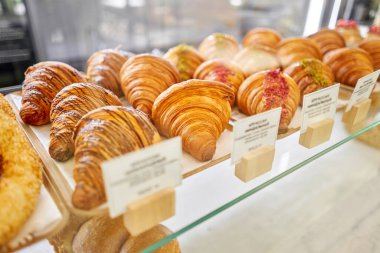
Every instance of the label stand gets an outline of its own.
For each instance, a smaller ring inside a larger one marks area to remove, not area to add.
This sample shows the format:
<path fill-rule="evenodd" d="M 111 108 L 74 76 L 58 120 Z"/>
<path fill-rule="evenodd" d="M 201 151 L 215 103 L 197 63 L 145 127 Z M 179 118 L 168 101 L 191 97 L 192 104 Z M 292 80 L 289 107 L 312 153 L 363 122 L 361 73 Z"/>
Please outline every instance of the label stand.
<path fill-rule="evenodd" d="M 351 127 L 361 122 L 366 119 L 367 116 L 371 105 L 371 99 L 367 99 L 363 101 L 356 104 L 352 106 L 351 110 L 343 113 L 342 121 Z"/>
<path fill-rule="evenodd" d="M 334 120 L 330 119 L 326 119 L 309 125 L 307 128 L 306 132 L 305 132 L 300 135 L 299 144 L 307 148 L 312 148 L 321 144 L 329 140 L 331 135 L 334 123 Z"/>
<path fill-rule="evenodd" d="M 175 215 L 175 188 L 168 188 L 162 190 L 158 192 L 129 204 L 124 214 L 124 224 L 127 229 L 131 235 L 135 236 L 140 234 L 145 231 L 157 225 L 161 222 Z"/>
<path fill-rule="evenodd" d="M 274 158 L 275 150 L 274 145 L 265 145 L 250 152 L 242 156 L 240 161 L 235 167 L 235 176 L 244 182 L 247 182 L 271 170 Z"/>

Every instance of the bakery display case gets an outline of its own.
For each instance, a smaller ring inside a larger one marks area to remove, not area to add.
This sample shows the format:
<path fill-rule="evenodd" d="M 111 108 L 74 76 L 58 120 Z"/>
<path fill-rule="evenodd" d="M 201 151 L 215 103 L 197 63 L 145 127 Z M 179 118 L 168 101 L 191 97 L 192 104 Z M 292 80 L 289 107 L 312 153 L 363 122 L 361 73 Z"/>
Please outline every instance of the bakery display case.
<path fill-rule="evenodd" d="M 0 102 L 0 186 L 0 198 L 12 192 L 20 194 L 19 207 L 8 221 L 7 216 L 15 203 L 5 199 L 6 205 L 0 209 L 0 252 L 27 250 L 31 244 L 47 238 L 56 252 L 200 252 L 205 248 L 217 252 L 236 250 L 244 252 L 255 247 L 260 251 L 302 250 L 307 244 L 299 244 L 299 240 L 322 231 L 321 225 L 332 221 L 341 208 L 337 203 L 347 207 L 350 200 L 360 202 L 360 196 L 346 185 L 347 180 L 356 189 L 372 178 L 379 155 L 380 96 L 379 70 L 377 55 L 378 39 L 367 35 L 354 20 L 336 20 L 336 27 L 314 28 L 309 25 L 310 11 L 318 4 L 314 1 L 300 1 L 288 6 L 292 10 L 306 10 L 300 15 L 289 19 L 289 25 L 255 27 L 241 34 L 236 23 L 243 9 L 286 14 L 286 10 L 271 9 L 267 4 L 235 1 L 217 7 L 235 14 L 212 25 L 203 27 L 195 37 L 176 33 L 179 26 L 192 27 L 179 13 L 193 11 L 182 7 L 183 2 L 100 1 L 91 6 L 90 20 L 77 15 L 88 34 L 79 27 L 72 35 L 67 27 L 43 22 L 32 14 L 31 21 L 33 28 L 42 26 L 47 30 L 56 29 L 48 39 L 36 34 L 42 54 L 36 54 L 39 61 L 26 70 L 22 87 L 1 88 Z M 48 19 L 54 16 L 55 10 L 69 4 L 73 14 L 79 12 L 74 2 L 38 6 L 26 1 L 31 13 L 46 12 Z M 139 31 L 124 43 L 124 37 L 109 35 L 119 29 Z M 319 8 L 319 25 L 325 22 L 324 11 L 331 5 L 323 0 Z M 126 11 L 132 16 L 116 25 L 117 17 Z M 152 14 L 149 20 L 140 20 L 139 11 Z M 348 216 L 334 224 L 345 229 Z M 108 40 L 119 41 L 122 45 L 110 48 Z M 66 54 L 67 38 L 75 49 Z M 17 183 L 13 190 L 7 186 L 8 179 Z M 326 243 L 310 247 L 330 247 Z M 320 215 L 313 212 L 313 208 L 320 208 Z M 312 177 L 320 179 L 308 184 Z M 333 235 L 337 237 L 344 232 L 338 231 Z M 10 156 L 14 154 L 23 152 L 23 156 Z M 281 193 L 270 193 L 273 188 Z M 285 233 L 292 226 L 298 227 Z"/>

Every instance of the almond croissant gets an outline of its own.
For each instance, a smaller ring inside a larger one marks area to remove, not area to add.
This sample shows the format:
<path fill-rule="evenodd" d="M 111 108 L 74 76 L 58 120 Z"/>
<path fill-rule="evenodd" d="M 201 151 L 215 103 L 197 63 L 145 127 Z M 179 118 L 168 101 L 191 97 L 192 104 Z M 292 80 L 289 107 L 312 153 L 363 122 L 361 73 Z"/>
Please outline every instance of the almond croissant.
<path fill-rule="evenodd" d="M 195 71 L 200 64 L 202 64 L 203 60 L 199 54 L 196 49 L 191 46 L 184 44 L 182 44 L 172 48 L 164 55 L 164 59 L 165 59 L 172 63 L 177 69 L 181 77 L 181 81 L 185 81 L 193 78 Z"/>
<path fill-rule="evenodd" d="M 50 112 L 51 103 L 57 93 L 64 87 L 73 83 L 86 81 L 84 76 L 78 71 L 72 67 L 64 63 L 51 61 L 41 62 L 28 68 L 25 73 L 25 79 L 22 85 L 22 106 L 20 110 L 20 116 L 24 123 L 34 125 L 42 125 L 50 122 L 49 112 Z"/>
<path fill-rule="evenodd" d="M 111 91 L 119 97 L 123 95 L 121 89 L 121 85 L 119 73 L 122 66 L 128 59 L 132 55 L 127 52 L 121 50 L 109 49 L 105 49 L 96 52 L 90 56 L 87 62 L 87 75 L 90 82 L 101 86 Z"/>
<path fill-rule="evenodd" d="M 266 28 L 257 28 L 250 30 L 244 37 L 242 43 L 244 47 L 248 47 L 254 45 L 260 45 L 276 49 L 277 44 L 281 41 L 282 37 L 278 32 L 272 29 Z"/>
<path fill-rule="evenodd" d="M 94 109 L 108 105 L 121 105 L 121 103 L 117 96 L 110 91 L 100 86 L 87 83 L 76 83 L 62 89 L 55 97 L 52 103 L 52 107 L 50 116 L 52 121 L 52 126 L 50 132 L 49 154 L 52 158 L 59 161 L 66 161 L 74 154 L 74 141 L 73 136 L 75 124 L 81 119 L 83 115 Z"/>
<path fill-rule="evenodd" d="M 322 29 L 319 31 L 309 36 L 310 39 L 317 43 L 320 48 L 323 55 L 324 55 L 329 52 L 336 49 L 345 47 L 345 41 L 342 35 L 336 31 L 331 29 Z"/>
<path fill-rule="evenodd" d="M 325 64 L 319 60 L 315 59 L 305 59 L 301 61 L 293 64 L 283 71 L 287 74 L 298 84 L 301 94 L 301 102 L 302 104 L 303 96 L 306 94 L 325 88 L 334 84 L 334 76 L 331 69 Z"/>
<path fill-rule="evenodd" d="M 215 152 L 217 140 L 224 130 L 228 123 L 231 112 L 230 102 L 234 99 L 234 94 L 231 88 L 221 82 L 192 79 L 181 83 L 175 84 L 158 96 L 153 106 L 152 118 L 159 132 L 166 137 L 182 136 L 182 141 L 183 149 L 197 159 L 201 161 L 206 161 L 211 160 Z"/>
<path fill-rule="evenodd" d="M 247 78 L 240 87 L 238 92 L 237 101 L 239 109 L 246 115 L 255 115 L 278 107 L 282 107 L 281 119 L 279 129 L 280 133 L 286 132 L 298 106 L 300 99 L 300 91 L 297 85 L 293 79 L 279 70 L 270 70 L 256 73 Z"/>
<path fill-rule="evenodd" d="M 367 52 L 362 49 L 358 48 L 340 48 L 332 51 L 325 55 L 323 60 L 332 70 L 334 74 L 336 81 L 350 86 L 355 87 L 358 79 L 364 76 L 373 72 L 372 60 L 370 56 Z"/>
<path fill-rule="evenodd" d="M 224 59 L 212 59 L 214 60 L 209 60 L 200 65 L 196 71 L 194 77 L 196 79 L 215 81 L 218 81 L 226 84 L 231 87 L 236 97 L 239 87 L 245 78 L 243 71 L 234 63 Z M 235 105 L 234 104 L 234 100 L 231 100 L 231 106 Z"/>
<path fill-rule="evenodd" d="M 102 162 L 129 152 L 160 142 L 160 137 L 157 131 L 145 114 L 130 107 L 114 106 L 106 106 L 92 111 L 85 115 L 77 124 L 75 128 L 75 155 L 74 178 L 76 186 L 72 196 L 72 201 L 74 206 L 81 209 L 89 209 L 97 206 L 103 203 L 106 199 L 103 182 L 101 167 Z"/>
<path fill-rule="evenodd" d="M 313 40 L 306 38 L 290 38 L 283 40 L 278 44 L 277 49 L 277 55 L 281 64 L 284 69 L 293 63 L 302 60 L 306 58 L 313 58 L 317 59 L 322 60 L 322 55 L 321 51 L 319 47 Z"/>
<path fill-rule="evenodd" d="M 170 86 L 176 83 L 180 82 L 180 77 L 178 72 L 172 64 L 168 61 L 159 57 L 147 54 L 142 54 L 131 57 L 123 66 L 120 73 L 122 84 L 122 89 L 129 103 L 135 108 L 142 111 L 150 116 L 153 103 L 158 95 L 168 88 Z"/>
<path fill-rule="evenodd" d="M 366 39 L 359 43 L 358 47 L 366 51 L 370 56 L 371 57 L 374 69 L 375 70 L 376 70 L 380 69 L 380 39 Z"/>
<path fill-rule="evenodd" d="M 199 51 L 202 57 L 206 60 L 214 59 L 215 58 L 219 58 L 232 59 L 239 50 L 239 45 L 236 39 L 232 35 L 220 33 L 215 33 L 210 35 L 203 40 L 199 46 Z"/>

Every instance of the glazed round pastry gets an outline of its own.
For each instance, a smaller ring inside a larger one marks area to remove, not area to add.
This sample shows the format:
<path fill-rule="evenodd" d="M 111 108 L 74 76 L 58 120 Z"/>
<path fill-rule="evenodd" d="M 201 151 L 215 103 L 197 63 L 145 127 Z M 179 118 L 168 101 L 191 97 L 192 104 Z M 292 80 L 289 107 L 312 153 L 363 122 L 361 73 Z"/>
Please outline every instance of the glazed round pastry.
<path fill-rule="evenodd" d="M 199 51 L 202 57 L 206 60 L 217 58 L 223 58 L 231 60 L 236 54 L 239 50 L 239 45 L 236 39 L 231 35 L 220 33 L 214 33 L 205 38 L 201 43 L 199 47 Z"/>
<path fill-rule="evenodd" d="M 252 75 L 245 80 L 240 87 L 238 92 L 237 103 L 240 111 L 247 115 L 254 115 L 279 107 L 283 108 L 282 109 L 279 131 L 281 133 L 286 132 L 299 104 L 300 98 L 300 91 L 296 83 L 292 78 L 278 70 L 270 70 L 268 71 L 263 71 Z"/>
<path fill-rule="evenodd" d="M 264 70 L 276 69 L 280 67 L 280 64 L 274 49 L 268 47 L 256 45 L 246 47 L 239 52 L 234 58 L 234 63 L 235 61 L 242 70 L 243 70 L 245 75 L 248 76 L 257 72 Z"/>
<path fill-rule="evenodd" d="M 121 88 L 120 73 L 121 66 L 133 55 L 127 52 L 117 49 L 106 49 L 98 51 L 91 55 L 87 61 L 87 75 L 90 82 L 101 86 L 111 91 L 119 97 L 123 95 Z"/>
<path fill-rule="evenodd" d="M 117 96 L 107 89 L 97 85 L 88 83 L 75 83 L 64 88 L 57 94 L 52 103 L 50 116 L 52 123 L 50 134 L 49 153 L 52 158 L 58 161 L 65 161 L 72 157 L 74 153 L 74 143 L 73 134 L 76 123 L 87 113 L 97 108 L 109 105 L 122 105 Z"/>
<path fill-rule="evenodd" d="M 378 25 L 374 25 L 370 27 L 368 32 L 367 35 L 367 39 L 380 39 L 380 26 Z"/>
<path fill-rule="evenodd" d="M 141 252 L 150 246 L 162 239 L 173 233 L 168 228 L 162 225 L 159 225 L 135 237 L 130 237 L 127 241 L 123 246 L 120 253 L 137 253 Z M 180 247 L 177 239 L 175 239 L 156 250 L 155 253 L 181 253 Z"/>
<path fill-rule="evenodd" d="M 63 88 L 73 83 L 82 82 L 86 82 L 85 77 L 78 71 L 72 67 L 64 63 L 51 61 L 41 62 L 28 68 L 25 73 L 25 79 L 22 85 L 22 105 L 20 111 L 20 116 L 24 123 L 34 125 L 42 125 L 50 122 L 50 117 L 49 119 L 51 103 L 57 93 Z"/>
<path fill-rule="evenodd" d="M 284 69 L 294 63 L 307 58 L 313 58 L 321 60 L 322 58 L 322 54 L 320 49 L 318 45 L 312 40 L 308 38 L 289 38 L 283 40 L 278 44 L 277 49 L 277 55 L 279 60 L 281 64 Z"/>
<path fill-rule="evenodd" d="M 152 118 L 159 132 L 166 137 L 182 136 L 182 148 L 200 161 L 206 161 L 211 160 L 215 152 L 217 141 L 227 125 L 230 117 L 231 111 L 230 103 L 234 98 L 234 94 L 231 88 L 220 82 L 192 79 L 174 85 L 158 96 L 153 106 Z"/>
<path fill-rule="evenodd" d="M 193 78 L 195 71 L 198 67 L 203 61 L 202 57 L 200 56 L 196 49 L 191 46 L 184 44 L 182 44 L 172 48 L 164 55 L 164 59 L 165 59 L 172 63 L 177 69 L 180 75 L 181 81 L 185 81 Z"/>
<path fill-rule="evenodd" d="M 107 215 L 102 215 L 93 218 L 89 220 L 82 224 L 74 238 L 72 243 L 72 247 L 73 253 L 119 253 L 123 245 L 126 241 L 129 236 L 129 234 L 125 227 L 123 223 L 122 217 L 112 219 Z"/>
<path fill-rule="evenodd" d="M 357 23 L 355 20 L 342 20 L 342 19 L 337 21 L 336 29 L 344 38 L 347 46 L 350 47 L 355 47 L 362 39 L 360 32 L 358 28 Z"/>
<path fill-rule="evenodd" d="M 358 79 L 364 76 L 373 72 L 372 60 L 370 56 L 367 52 L 362 49 L 358 48 L 343 48 L 334 50 L 325 55 L 323 60 L 332 70 L 334 74 L 336 81 L 350 86 L 355 87 Z"/>
<path fill-rule="evenodd" d="M 250 30 L 244 37 L 242 43 L 244 47 L 248 47 L 254 45 L 260 45 L 272 48 L 272 49 L 276 49 L 278 43 L 282 40 L 282 36 L 276 31 L 272 29 L 266 28 L 257 28 Z"/>
<path fill-rule="evenodd" d="M 329 52 L 336 49 L 345 47 L 345 41 L 343 37 L 340 33 L 335 30 L 325 28 L 309 36 L 309 38 L 313 40 L 320 48 L 323 55 L 324 55 Z"/>
<path fill-rule="evenodd" d="M 366 39 L 359 43 L 358 47 L 366 51 L 370 56 L 371 57 L 374 69 L 375 70 L 376 70 L 380 69 L 380 38 L 378 39 Z"/>
<path fill-rule="evenodd" d="M 32 213 L 37 203 L 42 183 L 42 164 L 17 122 L 10 106 L 3 96 L 0 93 L 0 201 L 1 205 L 0 212 L 0 245 L 6 245 L 20 230 Z"/>
<path fill-rule="evenodd" d="M 321 61 L 316 59 L 305 59 L 301 61 L 293 64 L 283 71 L 287 74 L 298 84 L 301 94 L 301 104 L 304 95 L 325 88 L 334 84 L 334 76 L 331 69 L 325 64 Z"/>
<path fill-rule="evenodd" d="M 106 199 L 103 182 L 101 167 L 102 162 L 129 152 L 160 142 L 160 137 L 156 129 L 144 113 L 130 107 L 114 106 L 107 106 L 93 110 L 81 118 L 76 125 L 74 136 L 75 141 L 74 168 L 73 174 L 76 185 L 72 197 L 72 201 L 74 206 L 81 209 L 90 209 L 104 203 Z"/>
<path fill-rule="evenodd" d="M 180 82 L 180 77 L 178 72 L 174 66 L 168 61 L 159 57 L 147 54 L 142 54 L 131 57 L 122 67 L 120 74 L 121 75 L 122 89 L 129 103 L 135 108 L 145 113 L 150 116 L 151 112 L 152 106 L 157 96 L 173 84 Z"/>
<path fill-rule="evenodd" d="M 243 71 L 235 64 L 229 60 L 221 59 L 212 59 L 214 60 L 209 60 L 200 65 L 197 69 L 195 73 L 194 78 L 203 80 L 218 81 L 224 83 L 231 87 L 236 97 L 239 87 L 245 78 Z M 231 100 L 231 106 L 233 106 L 235 100 Z"/>

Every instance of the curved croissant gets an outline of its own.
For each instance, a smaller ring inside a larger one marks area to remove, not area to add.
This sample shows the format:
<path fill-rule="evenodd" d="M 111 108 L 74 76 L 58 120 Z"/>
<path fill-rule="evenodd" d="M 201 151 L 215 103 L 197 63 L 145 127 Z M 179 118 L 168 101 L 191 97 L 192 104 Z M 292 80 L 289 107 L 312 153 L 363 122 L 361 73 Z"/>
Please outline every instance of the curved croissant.
<path fill-rule="evenodd" d="M 49 112 L 50 112 L 51 103 L 57 93 L 64 87 L 73 83 L 86 81 L 84 76 L 78 71 L 72 67 L 64 63 L 52 61 L 48 61 L 46 62 L 41 62 L 28 68 L 25 73 L 25 79 L 22 85 L 22 105 L 20 111 L 20 116 L 24 123 L 34 125 L 42 125 L 50 122 Z"/>
<path fill-rule="evenodd" d="M 317 44 L 320 48 L 323 55 L 324 55 L 329 52 L 336 49 L 345 47 L 345 41 L 342 35 L 336 31 L 331 29 L 327 29 L 325 28 L 309 36 L 310 39 L 317 43 Z"/>
<path fill-rule="evenodd" d="M 350 86 L 355 87 L 358 79 L 364 76 L 373 72 L 373 68 L 372 61 L 368 53 L 362 49 L 358 48 L 343 48 L 341 49 L 337 49 L 328 53 L 323 60 L 332 70 L 334 74 L 336 81 Z"/>
<path fill-rule="evenodd" d="M 360 43 L 359 43 L 358 47 L 366 51 L 370 56 L 371 57 L 374 69 L 376 70 L 380 69 L 380 39 L 366 39 L 368 40 L 364 40 Z"/>
<path fill-rule="evenodd" d="M 75 128 L 75 155 L 74 178 L 76 186 L 72 196 L 73 205 L 78 208 L 85 209 L 89 209 L 97 206 L 106 201 L 101 168 L 102 162 L 129 152 L 134 151 L 161 141 L 157 131 L 146 115 L 139 111 L 129 107 L 115 106 L 106 106 L 92 111 L 85 115 L 77 124 Z"/>
<path fill-rule="evenodd" d="M 273 109 L 278 107 L 282 107 L 281 119 L 279 129 L 280 133 L 286 132 L 298 106 L 300 99 L 300 91 L 297 85 L 293 79 L 287 75 L 282 73 L 278 70 L 270 70 L 256 73 L 247 78 L 239 88 L 237 100 L 238 106 L 241 111 L 247 115 L 253 115 Z"/>
<path fill-rule="evenodd" d="M 221 58 L 232 59 L 239 50 L 239 45 L 236 39 L 232 35 L 220 33 L 214 33 L 205 38 L 201 43 L 199 47 L 199 51 L 201 55 L 204 59 L 208 60 L 216 58 Z"/>
<path fill-rule="evenodd" d="M 172 64 L 166 60 L 159 57 L 147 54 L 142 54 L 131 57 L 123 66 L 120 73 L 121 75 L 122 89 L 129 103 L 135 108 L 142 111 L 150 116 L 153 103 L 157 96 L 173 84 L 180 82 L 180 77 L 178 72 Z"/>
<path fill-rule="evenodd" d="M 322 55 L 321 51 L 319 47 L 313 40 L 306 38 L 289 38 L 284 40 L 283 40 L 278 44 L 277 49 L 277 55 L 283 68 L 287 67 L 293 63 L 308 58 L 313 58 L 321 60 L 322 59 Z"/>
<path fill-rule="evenodd" d="M 76 83 L 62 89 L 55 97 L 52 103 L 52 107 L 50 116 L 52 121 L 52 126 L 50 132 L 49 154 L 52 158 L 59 161 L 66 161 L 74 154 L 74 141 L 73 136 L 75 124 L 81 119 L 83 115 L 94 109 L 108 105 L 121 105 L 121 103 L 117 96 L 110 91 L 100 86 L 87 83 Z"/>
<path fill-rule="evenodd" d="M 200 56 L 196 49 L 191 46 L 184 44 L 182 44 L 172 48 L 164 55 L 164 59 L 165 59 L 172 63 L 177 69 L 180 75 L 181 81 L 185 81 L 189 79 L 193 78 L 195 71 L 198 67 L 203 61 L 202 57 Z"/>
<path fill-rule="evenodd" d="M 119 97 L 123 95 L 121 88 L 120 78 L 119 74 L 122 66 L 128 59 L 132 55 L 124 51 L 113 49 L 104 49 L 96 52 L 90 56 L 87 62 L 87 75 L 90 82 L 101 86 L 111 91 Z"/>
<path fill-rule="evenodd" d="M 236 96 L 239 87 L 245 78 L 243 71 L 234 63 L 224 59 L 214 59 L 205 62 L 198 67 L 193 78 L 197 79 L 213 81 L 218 81 L 227 84 L 232 90 Z M 233 106 L 235 100 L 231 100 L 231 106 Z"/>
<path fill-rule="evenodd" d="M 358 28 L 357 22 L 354 20 L 344 20 L 342 19 L 337 21 L 336 29 L 343 37 L 347 46 L 350 47 L 355 47 L 362 39 L 362 37 Z"/>
<path fill-rule="evenodd" d="M 153 111 L 152 118 L 159 132 L 166 137 L 182 136 L 182 141 L 183 149 L 197 159 L 201 161 L 206 161 L 211 160 L 215 152 L 217 140 L 227 125 L 230 117 L 231 111 L 230 103 L 234 96 L 232 89 L 221 82 L 192 79 L 181 83 L 175 84 L 158 96 L 153 106 Z"/>
<path fill-rule="evenodd" d="M 287 74 L 298 84 L 301 94 L 301 102 L 302 104 L 303 96 L 306 94 L 325 88 L 334 84 L 334 76 L 331 69 L 325 64 L 319 60 L 315 59 L 305 59 L 301 61 L 293 64 L 283 71 Z"/>
<path fill-rule="evenodd" d="M 234 62 L 237 63 L 244 72 L 246 76 L 248 76 L 254 73 L 264 70 L 276 69 L 280 67 L 280 64 L 276 54 L 275 50 L 269 47 L 256 45 L 246 47 L 239 52 L 234 58 Z"/>
<path fill-rule="evenodd" d="M 253 45 L 259 45 L 266 46 L 271 48 L 276 49 L 277 44 L 281 41 L 282 37 L 278 32 L 272 29 L 266 28 L 257 28 L 250 30 L 244 37 L 242 43 L 244 47 L 247 47 Z"/>

